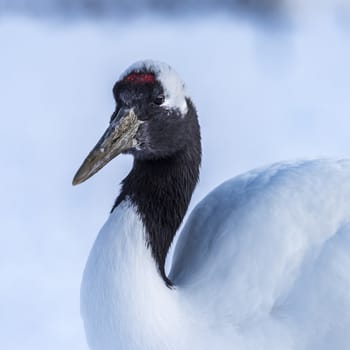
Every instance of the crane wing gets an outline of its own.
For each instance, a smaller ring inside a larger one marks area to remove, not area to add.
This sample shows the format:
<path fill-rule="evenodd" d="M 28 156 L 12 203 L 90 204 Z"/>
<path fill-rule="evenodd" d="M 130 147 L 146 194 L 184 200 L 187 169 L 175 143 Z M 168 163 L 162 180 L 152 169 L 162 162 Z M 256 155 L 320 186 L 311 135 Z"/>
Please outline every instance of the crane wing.
<path fill-rule="evenodd" d="M 255 170 L 227 181 L 214 190 L 198 204 L 191 214 L 179 238 L 174 255 L 170 278 L 181 291 L 186 294 L 196 309 L 214 321 L 230 324 L 254 338 L 271 336 L 277 348 L 283 344 L 284 348 L 304 349 L 347 349 L 350 344 L 348 332 L 350 323 L 350 160 L 315 160 L 293 163 L 277 164 L 263 169 Z"/>

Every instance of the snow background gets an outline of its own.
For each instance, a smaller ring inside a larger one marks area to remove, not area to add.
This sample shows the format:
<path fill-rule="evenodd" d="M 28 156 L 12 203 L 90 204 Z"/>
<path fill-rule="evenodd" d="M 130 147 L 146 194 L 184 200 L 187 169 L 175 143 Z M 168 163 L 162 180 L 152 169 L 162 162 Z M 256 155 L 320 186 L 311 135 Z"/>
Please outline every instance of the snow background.
<path fill-rule="evenodd" d="M 105 129 L 114 107 L 111 90 L 114 82 L 129 64 L 144 57 L 165 61 L 173 65 L 183 78 L 199 112 L 202 131 L 204 153 L 201 180 L 193 198 L 192 206 L 210 190 L 226 179 L 252 168 L 285 159 L 324 157 L 349 157 L 350 82 L 350 6 L 345 0 L 316 2 L 311 0 L 305 3 L 300 0 L 288 5 L 288 10 L 278 22 L 216 12 L 202 16 L 164 16 L 153 14 L 131 18 L 78 18 L 67 20 L 50 16 L 34 17 L 3 12 L 0 18 L 0 133 L 2 160 L 1 185 L 0 278 L 0 343 L 2 349 L 87 349 L 79 313 L 79 289 L 82 272 L 89 250 L 117 195 L 119 183 L 131 168 L 131 157 L 119 157 L 84 185 L 71 187 L 72 176 Z"/>

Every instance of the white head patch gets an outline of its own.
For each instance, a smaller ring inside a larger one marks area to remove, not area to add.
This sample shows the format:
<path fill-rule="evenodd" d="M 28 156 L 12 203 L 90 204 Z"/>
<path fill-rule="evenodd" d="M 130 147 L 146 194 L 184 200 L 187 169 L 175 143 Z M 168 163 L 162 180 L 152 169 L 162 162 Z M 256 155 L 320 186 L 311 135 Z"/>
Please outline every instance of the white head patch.
<path fill-rule="evenodd" d="M 151 60 L 142 60 L 144 61 L 139 61 L 133 64 L 121 75 L 120 80 L 124 79 L 128 75 L 133 72 L 141 72 L 145 71 L 150 72 L 155 74 L 156 80 L 160 82 L 164 90 L 165 98 L 162 106 L 170 108 L 177 108 L 184 115 L 186 114 L 188 109 L 186 99 L 187 96 L 184 82 L 182 80 L 176 71 L 172 67 L 165 63 L 160 62 Z"/>

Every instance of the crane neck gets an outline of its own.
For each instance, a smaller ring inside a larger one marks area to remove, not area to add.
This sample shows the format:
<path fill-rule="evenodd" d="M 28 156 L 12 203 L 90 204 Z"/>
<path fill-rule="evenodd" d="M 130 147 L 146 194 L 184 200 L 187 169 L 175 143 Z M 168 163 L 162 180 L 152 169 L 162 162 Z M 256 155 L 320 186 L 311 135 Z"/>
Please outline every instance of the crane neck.
<path fill-rule="evenodd" d="M 201 157 L 200 142 L 199 136 L 187 149 L 180 151 L 169 157 L 161 159 L 151 160 L 145 160 L 135 159 L 132 170 L 122 182 L 122 190 L 113 207 L 112 212 L 123 200 L 130 200 L 135 207 L 142 220 L 146 230 L 146 245 L 150 248 L 159 272 L 166 285 L 171 287 L 172 285 L 165 272 L 165 262 L 167 254 L 173 239 L 183 219 L 188 207 L 193 192 L 199 177 L 199 170 Z"/>

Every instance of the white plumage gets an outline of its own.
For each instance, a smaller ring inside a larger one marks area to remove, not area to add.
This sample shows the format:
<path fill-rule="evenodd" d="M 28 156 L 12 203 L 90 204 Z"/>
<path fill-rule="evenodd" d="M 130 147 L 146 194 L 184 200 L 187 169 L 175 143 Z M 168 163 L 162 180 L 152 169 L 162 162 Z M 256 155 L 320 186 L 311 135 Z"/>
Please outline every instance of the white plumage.
<path fill-rule="evenodd" d="M 175 251 L 169 277 L 174 284 L 173 288 L 167 287 L 158 270 L 147 241 L 147 228 L 132 198 L 127 196 L 114 210 L 100 232 L 90 254 L 84 274 L 81 293 L 81 308 L 89 345 L 94 350 L 201 350 L 205 349 L 236 350 L 350 350 L 350 205 L 350 160 L 316 160 L 302 162 L 277 164 L 236 177 L 222 184 L 201 201 L 192 212 L 180 235 Z"/>
<path fill-rule="evenodd" d="M 87 264 L 82 287 L 82 316 L 86 308 L 97 314 L 103 314 L 103 323 L 84 320 L 91 349 L 159 350 L 164 349 L 279 349 L 350 349 L 350 303 L 350 161 L 318 161 L 292 164 L 278 164 L 268 168 L 250 172 L 224 183 L 207 196 L 193 211 L 178 241 L 170 274 L 177 288 L 171 290 L 165 286 L 157 271 L 149 250 L 140 234 L 145 229 L 131 204 L 127 202 L 114 211 L 99 234 Z"/>
<path fill-rule="evenodd" d="M 176 248 L 171 277 L 183 292 L 190 295 L 192 305 L 208 316 L 208 321 L 214 326 L 220 324 L 232 324 L 232 329 L 244 342 L 242 349 L 350 349 L 350 337 L 347 331 L 350 325 L 350 161 L 315 160 L 306 162 L 273 165 L 267 168 L 253 171 L 224 183 L 207 196 L 193 211 L 181 235 Z M 223 348 L 231 349 L 229 342 Z"/>

